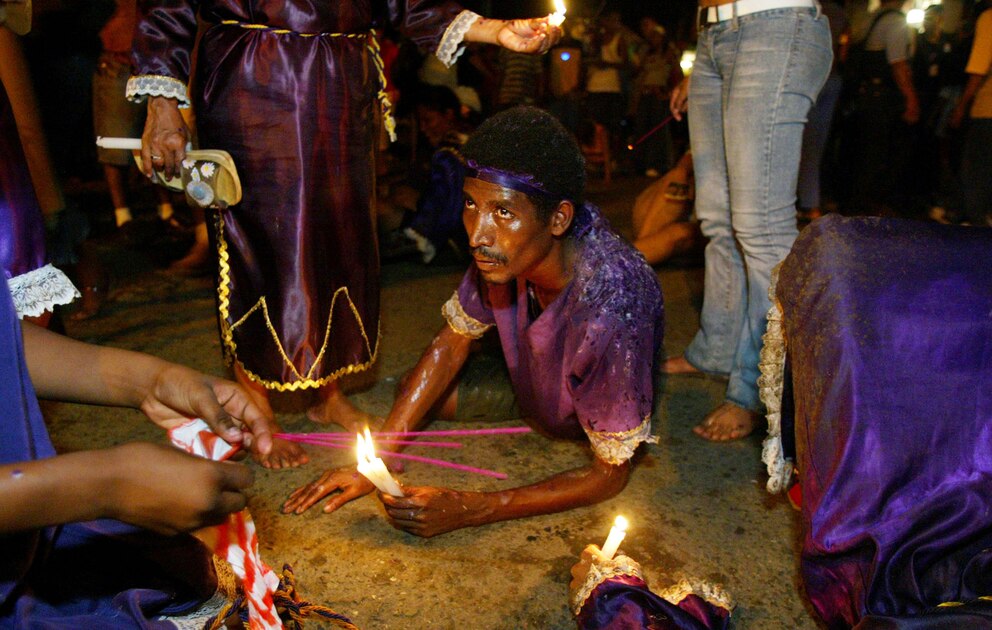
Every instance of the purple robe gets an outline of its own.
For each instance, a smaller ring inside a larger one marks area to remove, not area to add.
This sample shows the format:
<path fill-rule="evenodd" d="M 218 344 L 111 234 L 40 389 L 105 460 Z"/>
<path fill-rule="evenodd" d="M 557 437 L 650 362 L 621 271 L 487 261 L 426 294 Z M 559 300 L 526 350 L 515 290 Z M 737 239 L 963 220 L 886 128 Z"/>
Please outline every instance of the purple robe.
<path fill-rule="evenodd" d="M 0 265 L 5 275 L 5 280 L 38 269 L 46 263 L 44 223 L 16 126 L 12 108 L 4 87 L 0 83 Z"/>
<path fill-rule="evenodd" d="M 210 552 L 191 536 L 162 537 L 116 521 L 104 520 L 70 525 L 0 537 L 0 628 L 29 628 L 107 630 L 134 628 L 174 628 L 172 623 L 153 620 L 159 616 L 185 613 L 213 594 L 216 584 Z M 5 281 L 0 288 L 0 339 L 4 349 L 0 354 L 0 465 L 54 456 L 25 362 L 20 326 Z"/>
<path fill-rule="evenodd" d="M 379 78 L 369 47 L 369 30 L 386 19 L 426 50 L 434 50 L 461 7 L 446 0 L 360 0 L 356 2 L 315 2 L 311 0 L 165 0 L 141 2 L 134 44 L 135 79 L 162 77 L 187 82 L 199 14 L 206 26 L 200 38 L 192 96 L 202 148 L 228 150 L 237 166 L 243 189 L 242 203 L 218 214 L 220 332 L 228 358 L 238 361 L 250 376 L 267 387 L 281 391 L 320 386 L 344 374 L 366 369 L 375 360 L 379 342 L 379 265 L 374 218 L 374 146 Z"/>
<path fill-rule="evenodd" d="M 594 589 L 577 616 L 577 623 L 580 630 L 622 630 L 639 629 L 662 630 L 724 630 L 729 627 L 730 614 L 728 610 L 705 600 L 694 594 L 687 595 L 676 605 L 653 593 L 642 579 L 634 576 L 621 575 L 605 580 Z"/>
<path fill-rule="evenodd" d="M 781 268 L 777 296 L 782 306 L 794 386 L 797 463 L 803 493 L 802 516 L 804 531 L 801 567 L 807 595 L 829 627 L 924 627 L 989 628 L 991 621 L 976 608 L 990 609 L 989 603 L 935 608 L 946 602 L 967 602 L 992 594 L 992 230 L 873 218 L 848 219 L 833 215 L 814 222 L 803 231 Z"/>
<path fill-rule="evenodd" d="M 545 432 L 556 437 L 576 439 L 589 435 L 598 456 L 614 464 L 629 458 L 638 443 L 650 437 L 650 417 L 653 410 L 653 376 L 663 336 L 663 301 L 657 277 L 638 252 L 612 231 L 598 210 L 588 203 L 575 214 L 576 266 L 572 280 L 535 320 L 528 309 L 528 290 L 525 281 L 493 286 L 481 280 L 474 265 L 465 274 L 456 296 L 465 314 L 484 325 L 496 325 L 519 408 Z M 610 456 L 611 447 L 621 448 Z"/>

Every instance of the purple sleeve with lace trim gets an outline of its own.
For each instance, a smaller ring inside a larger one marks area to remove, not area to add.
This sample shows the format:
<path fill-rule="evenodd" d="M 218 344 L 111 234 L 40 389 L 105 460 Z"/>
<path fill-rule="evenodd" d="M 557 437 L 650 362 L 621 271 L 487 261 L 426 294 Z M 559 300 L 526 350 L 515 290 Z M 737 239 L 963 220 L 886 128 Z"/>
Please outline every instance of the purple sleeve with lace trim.
<path fill-rule="evenodd" d="M 649 628 L 653 630 L 728 630 L 730 616 L 729 611 L 706 601 L 693 594 L 687 595 L 676 606 L 653 593 L 640 578 L 625 575 L 607 579 L 595 588 L 577 616 L 578 627 L 582 630 L 618 630 L 628 628 Z"/>

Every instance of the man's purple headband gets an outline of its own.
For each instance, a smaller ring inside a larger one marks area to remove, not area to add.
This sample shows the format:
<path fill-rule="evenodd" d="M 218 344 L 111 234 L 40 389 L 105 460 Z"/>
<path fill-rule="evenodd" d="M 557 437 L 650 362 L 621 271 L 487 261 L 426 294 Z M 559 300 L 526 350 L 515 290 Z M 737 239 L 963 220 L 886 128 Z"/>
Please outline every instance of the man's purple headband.
<path fill-rule="evenodd" d="M 537 196 L 557 201 L 564 197 L 546 190 L 540 182 L 532 175 L 520 174 L 480 165 L 470 158 L 466 163 L 466 176 L 475 178 L 523 193 L 529 196 Z"/>

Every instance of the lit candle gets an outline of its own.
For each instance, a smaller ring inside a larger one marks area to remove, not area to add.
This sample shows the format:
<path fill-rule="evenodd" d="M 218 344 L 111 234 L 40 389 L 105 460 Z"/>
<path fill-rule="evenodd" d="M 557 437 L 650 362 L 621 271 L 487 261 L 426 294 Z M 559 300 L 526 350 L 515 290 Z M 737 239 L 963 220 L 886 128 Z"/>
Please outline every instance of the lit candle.
<path fill-rule="evenodd" d="M 375 456 L 370 430 L 366 427 L 364 437 L 357 433 L 357 444 L 356 451 L 358 472 L 367 478 L 381 491 L 395 497 L 404 496 L 398 484 L 392 477 L 381 459 Z"/>
<path fill-rule="evenodd" d="M 549 24 L 556 27 L 561 26 L 565 19 L 566 8 L 564 4 L 563 0 L 554 0 L 554 4 L 555 12 L 549 15 L 548 20 Z"/>
<path fill-rule="evenodd" d="M 107 137 L 98 136 L 96 140 L 97 146 L 108 149 L 140 150 L 142 146 L 141 138 L 129 138 Z"/>
<path fill-rule="evenodd" d="M 612 559 L 625 536 L 628 525 L 628 521 L 622 516 L 617 516 L 611 529 L 607 539 L 602 548 L 602 554 L 608 559 Z"/>

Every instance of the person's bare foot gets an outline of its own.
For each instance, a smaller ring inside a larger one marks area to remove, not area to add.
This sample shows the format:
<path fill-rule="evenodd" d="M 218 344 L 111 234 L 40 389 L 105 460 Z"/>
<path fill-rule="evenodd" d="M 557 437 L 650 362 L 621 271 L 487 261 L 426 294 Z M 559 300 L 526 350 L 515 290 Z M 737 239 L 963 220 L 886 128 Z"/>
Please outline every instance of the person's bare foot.
<path fill-rule="evenodd" d="M 681 355 L 677 357 L 671 357 L 665 360 L 661 367 L 661 372 L 665 374 L 692 374 L 701 375 L 704 373 L 692 365 Z"/>
<path fill-rule="evenodd" d="M 81 290 L 81 299 L 79 308 L 70 315 L 69 319 L 73 321 L 83 321 L 96 316 L 105 300 L 107 291 L 105 286 L 84 286 Z"/>
<path fill-rule="evenodd" d="M 376 416 L 363 411 L 354 406 L 335 382 L 322 387 L 319 393 L 319 401 L 307 410 L 307 417 L 316 424 L 338 424 L 348 432 L 360 432 L 367 426 L 373 428 L 380 424 L 380 419 Z"/>
<path fill-rule="evenodd" d="M 693 428 L 693 432 L 705 439 L 717 442 L 730 441 L 740 439 L 750 434 L 756 427 L 761 417 L 759 413 L 747 410 L 729 402 L 725 402 L 707 415 L 703 422 Z"/>
<path fill-rule="evenodd" d="M 268 455 L 263 456 L 257 452 L 252 451 L 253 458 L 265 468 L 277 469 L 297 467 L 309 462 L 309 457 L 300 444 L 277 438 L 272 440 L 272 448 Z M 235 361 L 234 370 L 236 380 L 248 394 L 251 399 L 266 417 L 273 419 L 274 415 L 269 399 L 268 389 L 251 379 L 239 362 Z M 283 431 L 274 420 L 270 423 L 274 434 Z"/>
<path fill-rule="evenodd" d="M 173 262 L 169 267 L 169 271 L 177 274 L 191 276 L 196 276 L 209 274 L 212 270 L 212 254 L 208 245 L 196 242 L 184 257 Z"/>
<path fill-rule="evenodd" d="M 308 463 L 309 457 L 303 448 L 297 443 L 278 438 L 272 440 L 272 448 L 268 455 L 262 456 L 254 452 L 253 455 L 260 465 L 266 468 L 272 469 L 293 468 Z M 272 427 L 277 431 L 279 431 L 277 424 Z"/>

